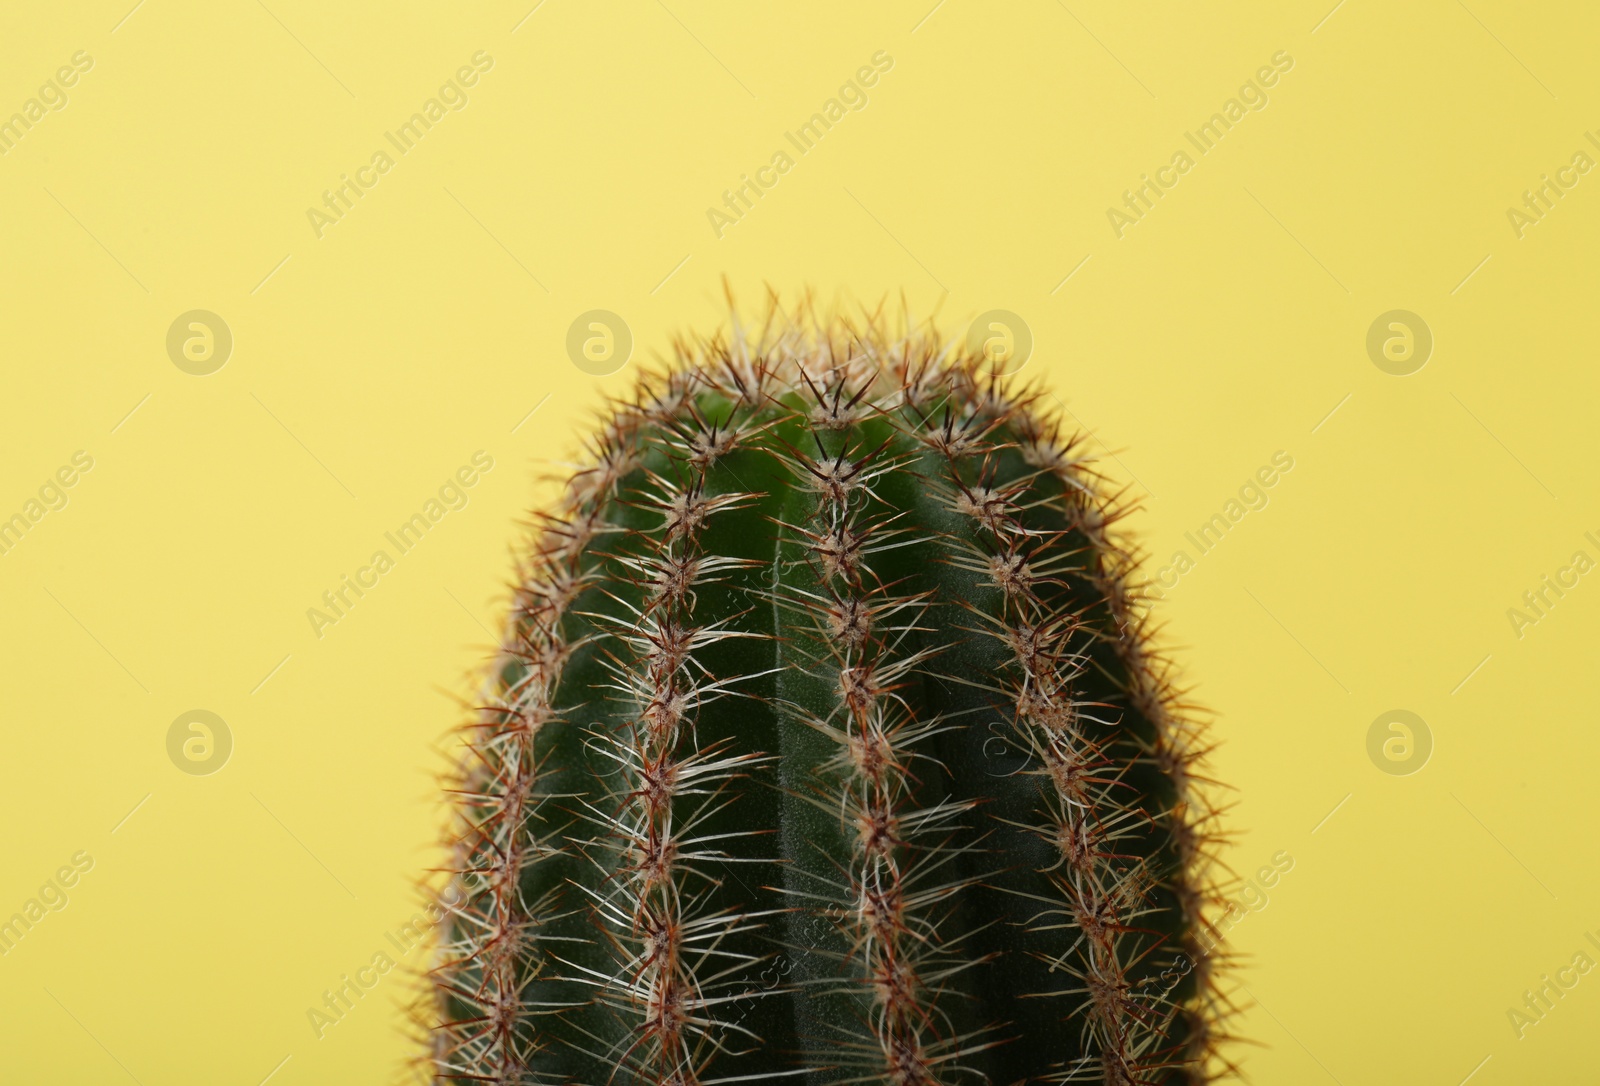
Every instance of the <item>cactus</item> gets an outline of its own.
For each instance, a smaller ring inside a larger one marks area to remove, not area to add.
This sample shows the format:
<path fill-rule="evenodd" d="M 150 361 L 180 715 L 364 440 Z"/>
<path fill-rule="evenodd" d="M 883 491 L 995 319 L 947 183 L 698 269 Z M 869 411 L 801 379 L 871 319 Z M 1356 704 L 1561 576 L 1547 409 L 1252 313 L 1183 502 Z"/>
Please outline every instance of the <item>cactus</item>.
<path fill-rule="evenodd" d="M 1072 1082 L 1127 1084 L 1208 1082 L 1226 1009 L 1203 938 L 1215 817 L 1196 772 L 1201 743 L 1126 579 L 1136 560 L 1112 526 L 1128 505 L 1110 495 L 1078 440 L 1064 440 L 1040 389 L 1017 391 L 929 330 L 887 331 L 880 313 L 855 323 L 775 315 L 761 332 L 677 343 L 678 361 L 649 377 L 604 422 L 558 511 L 537 517 L 517 569 L 508 633 L 481 707 L 462 731 L 468 759 L 455 781 L 448 921 L 433 972 L 432 1072 L 437 1082 L 606 1084 Z"/>

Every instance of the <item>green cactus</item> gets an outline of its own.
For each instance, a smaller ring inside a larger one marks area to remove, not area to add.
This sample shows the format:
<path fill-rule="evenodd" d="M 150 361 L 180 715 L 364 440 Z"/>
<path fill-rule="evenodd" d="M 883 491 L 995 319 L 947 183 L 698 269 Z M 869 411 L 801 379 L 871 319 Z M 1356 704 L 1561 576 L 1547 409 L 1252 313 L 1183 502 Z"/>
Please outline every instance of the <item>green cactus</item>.
<path fill-rule="evenodd" d="M 1180 702 L 1125 580 L 1135 561 L 1110 528 L 1121 511 L 1076 441 L 1061 441 L 1041 391 L 1012 391 L 977 359 L 921 330 L 890 334 L 874 314 L 855 327 L 779 316 L 758 334 L 679 344 L 677 360 L 608 417 L 558 511 L 538 518 L 516 578 L 510 628 L 484 707 L 463 731 L 470 758 L 454 785 L 453 879 L 434 982 L 432 1069 L 436 1082 L 617 1084 L 1042 1082 L 1193 1083 L 1208 1081 L 1226 1008 L 1203 937 L 1214 817 L 1196 775 L 1199 730 Z"/>

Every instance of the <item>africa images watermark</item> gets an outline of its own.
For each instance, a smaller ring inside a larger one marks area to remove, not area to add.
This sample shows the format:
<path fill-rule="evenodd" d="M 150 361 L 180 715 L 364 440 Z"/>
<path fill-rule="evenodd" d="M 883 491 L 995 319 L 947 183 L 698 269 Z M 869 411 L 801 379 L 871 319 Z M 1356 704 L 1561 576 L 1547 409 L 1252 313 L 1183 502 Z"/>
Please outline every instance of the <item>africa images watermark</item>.
<path fill-rule="evenodd" d="M 51 913 L 63 911 L 71 901 L 67 891 L 76 886 L 81 876 L 93 868 L 95 860 L 86 850 L 78 850 L 69 859 L 69 863 L 58 868 L 54 875 L 43 883 L 37 895 L 27 900 L 19 911 L 0 924 L 0 956 L 9 955 L 19 942 Z"/>
<path fill-rule="evenodd" d="M 760 986 L 750 988 L 731 998 L 740 1015 L 728 1025 L 737 1029 L 755 1006 L 755 1000 L 776 993 L 797 964 L 790 954 L 806 955 L 841 938 L 841 930 L 849 915 L 847 908 L 838 904 L 828 904 L 817 914 L 805 916 L 796 915 L 791 927 L 789 953 L 780 953 L 759 963 L 764 967 L 759 975 Z"/>
<path fill-rule="evenodd" d="M 1245 880 L 1238 896 L 1226 900 L 1223 912 L 1197 932 L 1197 948 L 1202 957 L 1209 957 L 1226 942 L 1229 935 L 1248 915 L 1266 910 L 1272 897 L 1269 893 L 1295 865 L 1295 858 L 1286 850 L 1280 850 L 1272 855 L 1269 864 L 1261 866 L 1251 878 Z M 1171 966 L 1159 973 L 1159 979 L 1166 985 L 1161 994 L 1170 993 L 1183 978 L 1195 968 L 1195 962 L 1188 954 L 1178 953 Z"/>
<path fill-rule="evenodd" d="M 1270 57 L 1270 65 L 1264 65 L 1240 87 L 1237 96 L 1227 99 L 1220 110 L 1212 115 L 1193 132 L 1184 131 L 1183 137 L 1202 156 L 1206 155 L 1252 112 L 1261 112 L 1270 102 L 1269 89 L 1275 87 L 1283 75 L 1294 68 L 1295 59 L 1281 49 Z M 1124 191 L 1123 208 L 1109 207 L 1105 213 L 1115 237 L 1121 241 L 1129 228 L 1143 219 L 1161 198 L 1195 167 L 1197 161 L 1181 146 L 1172 155 L 1168 165 L 1155 169 L 1153 178 L 1148 174 L 1141 173 L 1142 183 Z"/>
<path fill-rule="evenodd" d="M 1553 978 L 1549 973 L 1541 974 L 1542 983 L 1524 992 L 1524 999 L 1520 1007 L 1507 1008 L 1506 1017 L 1518 1040 L 1525 1039 L 1528 1029 L 1542 1022 L 1558 1003 L 1595 967 L 1597 961 L 1581 948 L 1572 953 L 1568 965 L 1555 969 Z M 1594 932 L 1585 931 L 1582 937 L 1600 953 L 1600 940 Z"/>
<path fill-rule="evenodd" d="M 892 70 L 895 60 L 883 49 L 870 55 L 871 64 L 859 67 L 853 77 L 840 86 L 837 96 L 828 98 L 820 111 L 813 114 L 793 132 L 785 130 L 783 137 L 801 157 L 806 155 L 851 112 L 863 111 L 871 102 L 866 89 L 875 86 L 881 76 Z M 795 167 L 797 160 L 781 147 L 772 153 L 769 164 L 755 169 L 753 178 L 748 174 L 741 174 L 741 184 L 723 192 L 722 210 L 713 206 L 706 209 L 707 220 L 719 241 L 730 227 L 743 219 L 759 199 Z"/>
<path fill-rule="evenodd" d="M 179 314 L 169 327 L 166 340 L 168 356 L 177 368 L 191 376 L 204 377 L 218 372 L 230 358 L 233 348 L 233 335 L 230 327 L 221 316 L 209 310 L 195 309 Z"/>
<path fill-rule="evenodd" d="M 40 86 L 36 95 L 27 99 L 19 110 L 0 122 L 0 156 L 6 155 L 36 126 L 44 121 L 50 112 L 59 112 L 69 104 L 70 98 L 66 90 L 75 86 L 81 77 L 94 67 L 94 58 L 84 50 L 79 50 L 69 58 L 70 63 L 59 68 L 53 76 Z"/>
<path fill-rule="evenodd" d="M 1184 538 L 1194 549 L 1194 554 L 1183 548 L 1176 549 L 1167 563 L 1157 569 L 1155 577 L 1147 579 L 1137 586 L 1144 599 L 1157 600 L 1164 599 L 1166 593 L 1178 585 L 1182 577 L 1196 568 L 1199 559 L 1214 550 L 1228 533 L 1246 518 L 1249 512 L 1263 510 L 1271 503 L 1268 491 L 1296 466 L 1292 456 L 1282 449 L 1273 454 L 1269 463 L 1261 466 L 1237 490 L 1237 497 L 1228 499 L 1220 509 L 1193 531 L 1185 533 Z"/>
<path fill-rule="evenodd" d="M 341 984 L 323 992 L 322 1006 L 309 1006 L 305 1014 L 317 1040 L 324 1039 L 329 1029 L 340 1021 L 397 966 L 398 960 L 425 943 L 426 935 L 442 922 L 447 912 L 455 907 L 471 892 L 481 892 L 481 889 L 452 884 L 441 895 L 439 901 L 429 901 L 404 924 L 385 934 L 385 939 L 394 949 L 393 955 L 383 948 L 375 952 L 367 964 L 354 970 L 354 976 L 341 974 Z"/>
<path fill-rule="evenodd" d="M 1566 593 L 1577 587 L 1582 576 L 1596 567 L 1595 560 L 1582 548 L 1573 552 L 1567 564 L 1557 568 L 1553 574 L 1543 574 L 1535 588 L 1525 591 L 1522 596 L 1522 607 L 1507 608 L 1506 615 L 1518 640 L 1525 638 L 1527 628 L 1538 624 L 1565 597 Z M 1585 532 L 1583 537 L 1600 551 L 1600 542 L 1593 532 Z"/>
<path fill-rule="evenodd" d="M 495 466 L 494 458 L 484 450 L 478 450 L 437 489 L 437 496 L 426 499 L 421 508 L 383 537 L 398 553 L 392 556 L 384 547 L 374 551 L 368 563 L 357 568 L 353 574 L 343 574 L 337 586 L 323 593 L 321 601 L 326 610 L 314 606 L 307 609 L 306 616 L 316 637 L 322 639 L 327 628 L 337 624 L 397 564 L 397 557 L 410 553 L 434 525 L 442 521 L 449 512 L 463 510 L 470 502 L 468 491 Z"/>
<path fill-rule="evenodd" d="M 19 511 L 0 521 L 0 555 L 8 555 L 21 542 L 22 538 L 50 512 L 65 509 L 70 499 L 67 491 L 95 466 L 93 457 L 83 450 L 77 450 L 68 463 L 61 466 L 37 489 L 37 497 L 28 497 Z"/>
<path fill-rule="evenodd" d="M 394 131 L 384 131 L 383 137 L 399 156 L 406 156 L 436 126 L 451 112 L 459 112 L 470 103 L 466 89 L 475 86 L 483 73 L 487 73 L 495 64 L 494 58 L 482 50 L 472 53 L 471 64 L 461 66 L 452 77 L 439 87 L 437 95 L 426 99 L 420 111 L 414 113 Z M 395 167 L 397 160 L 384 147 L 373 152 L 367 165 L 355 168 L 353 177 L 348 173 L 341 173 L 341 183 L 323 192 L 323 207 L 307 207 L 306 216 L 315 236 L 320 240 L 332 225 L 342 220 L 361 198 Z"/>
<path fill-rule="evenodd" d="M 1596 162 L 1586 151 L 1581 148 L 1572 154 L 1570 162 L 1553 170 L 1554 177 L 1547 173 L 1541 173 L 1542 184 L 1523 191 L 1522 207 L 1513 206 L 1507 207 L 1506 216 L 1516 238 L 1521 240 L 1531 226 L 1538 224 L 1571 189 L 1575 188 L 1584 176 L 1594 169 Z M 1600 151 L 1600 136 L 1590 131 L 1584 131 L 1583 138 Z"/>

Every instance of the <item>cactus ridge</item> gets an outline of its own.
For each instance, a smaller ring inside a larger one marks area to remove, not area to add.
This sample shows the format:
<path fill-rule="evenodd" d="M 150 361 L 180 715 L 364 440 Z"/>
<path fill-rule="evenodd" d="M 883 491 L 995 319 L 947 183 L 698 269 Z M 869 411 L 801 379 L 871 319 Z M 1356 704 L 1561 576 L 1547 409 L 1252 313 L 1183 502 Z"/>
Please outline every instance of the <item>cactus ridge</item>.
<path fill-rule="evenodd" d="M 461 732 L 469 756 L 452 784 L 451 878 L 455 892 L 433 974 L 432 1071 L 438 1082 L 705 1085 L 779 1078 L 810 1083 L 1101 1082 L 1114 1085 L 1208 1082 L 1231 1009 L 1202 936 L 1215 887 L 1216 814 L 1200 771 L 1202 732 L 1125 581 L 1138 559 L 1114 526 L 1130 507 L 1097 474 L 1081 439 L 1064 440 L 1038 389 L 1013 391 L 976 359 L 922 329 L 890 334 L 880 311 L 855 324 L 782 315 L 775 309 L 761 332 L 677 344 L 678 360 L 612 409 L 556 511 L 536 517 L 517 567 L 509 631 L 482 706 Z"/>

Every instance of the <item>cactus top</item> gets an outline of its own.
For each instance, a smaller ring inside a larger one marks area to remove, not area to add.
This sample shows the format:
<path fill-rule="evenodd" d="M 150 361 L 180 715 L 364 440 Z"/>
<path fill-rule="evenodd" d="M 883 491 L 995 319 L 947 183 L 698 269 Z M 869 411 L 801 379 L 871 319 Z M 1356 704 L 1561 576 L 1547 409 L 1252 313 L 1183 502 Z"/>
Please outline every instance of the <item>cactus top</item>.
<path fill-rule="evenodd" d="M 974 359 L 922 332 L 891 337 L 872 319 L 861 329 L 772 324 L 759 335 L 679 345 L 679 360 L 610 414 L 558 509 L 539 516 L 518 568 L 508 634 L 481 712 L 463 730 L 469 757 L 454 787 L 453 904 L 435 972 L 434 1074 L 444 1082 L 624 1084 L 1049 1082 L 1204 1082 L 1222 1017 L 1212 960 L 1201 945 L 1212 815 L 1195 780 L 1198 738 L 1124 582 L 1134 558 L 1113 539 L 1120 510 L 1076 440 L 1063 440 L 1040 391 L 1013 393 Z"/>

